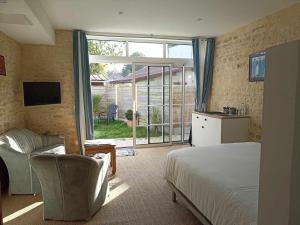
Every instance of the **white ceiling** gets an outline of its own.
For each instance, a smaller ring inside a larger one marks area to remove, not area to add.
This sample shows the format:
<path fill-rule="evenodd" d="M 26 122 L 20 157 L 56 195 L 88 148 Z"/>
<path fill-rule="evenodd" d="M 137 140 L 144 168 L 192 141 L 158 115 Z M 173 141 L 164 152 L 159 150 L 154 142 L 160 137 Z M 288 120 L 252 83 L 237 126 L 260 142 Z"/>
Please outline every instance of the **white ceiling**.
<path fill-rule="evenodd" d="M 188 37 L 197 36 L 217 36 L 249 23 L 300 1 L 300 0 L 7 0 L 9 5 L 12 2 L 24 2 L 28 9 L 29 2 L 41 2 L 40 9 L 46 13 L 40 13 L 49 20 L 54 29 L 79 29 L 87 31 L 110 33 L 115 33 L 153 35 L 180 36 Z M 16 25 L 6 24 L 4 32 L 21 42 L 26 42 L 37 43 L 37 33 L 33 32 L 26 32 L 30 25 Z M 17 10 L 10 9 L 9 13 L 22 13 L 26 15 L 33 24 L 32 26 L 36 26 L 35 20 L 28 16 L 27 10 Z M 0 13 L 4 11 L 2 9 L 5 3 L 0 3 Z M 3 24 L 0 23 L 0 29 L 3 30 Z M 201 18 L 200 22 L 197 18 Z"/>
<path fill-rule="evenodd" d="M 66 29 L 81 29 L 89 31 L 123 33 L 190 36 L 215 36 L 234 29 L 276 11 L 288 6 L 298 1 L 294 0 L 41 0 L 42 4 L 47 12 L 55 28 Z M 198 23 L 197 18 L 204 19 Z M 117 14 L 121 11 L 122 15 Z"/>

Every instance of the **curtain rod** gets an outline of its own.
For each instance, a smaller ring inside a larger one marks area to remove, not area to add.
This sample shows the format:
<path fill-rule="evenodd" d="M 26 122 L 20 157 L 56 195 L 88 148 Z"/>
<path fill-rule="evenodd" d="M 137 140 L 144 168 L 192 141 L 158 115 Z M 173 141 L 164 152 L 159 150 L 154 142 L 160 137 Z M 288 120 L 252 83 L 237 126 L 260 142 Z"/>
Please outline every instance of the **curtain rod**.
<path fill-rule="evenodd" d="M 154 35 L 148 35 L 136 34 L 118 33 L 108 33 L 96 32 L 86 31 L 87 36 L 88 35 L 99 36 L 120 37 L 121 38 L 145 38 L 162 39 L 180 40 L 192 40 L 193 38 L 206 39 L 208 38 L 204 37 L 194 37 L 176 36 L 172 36 Z"/>

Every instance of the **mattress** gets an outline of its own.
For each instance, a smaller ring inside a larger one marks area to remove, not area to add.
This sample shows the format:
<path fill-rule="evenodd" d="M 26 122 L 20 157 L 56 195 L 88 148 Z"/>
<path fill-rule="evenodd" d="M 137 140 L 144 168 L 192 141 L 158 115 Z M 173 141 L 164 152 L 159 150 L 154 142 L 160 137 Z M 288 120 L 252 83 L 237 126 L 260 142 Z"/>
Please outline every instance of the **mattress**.
<path fill-rule="evenodd" d="M 168 154 L 164 176 L 166 180 L 170 182 L 189 199 L 200 212 L 214 225 L 257 225 L 258 198 L 259 184 L 260 152 L 260 143 L 248 142 L 242 143 L 224 144 L 212 146 L 198 147 L 191 147 L 173 151 Z"/>

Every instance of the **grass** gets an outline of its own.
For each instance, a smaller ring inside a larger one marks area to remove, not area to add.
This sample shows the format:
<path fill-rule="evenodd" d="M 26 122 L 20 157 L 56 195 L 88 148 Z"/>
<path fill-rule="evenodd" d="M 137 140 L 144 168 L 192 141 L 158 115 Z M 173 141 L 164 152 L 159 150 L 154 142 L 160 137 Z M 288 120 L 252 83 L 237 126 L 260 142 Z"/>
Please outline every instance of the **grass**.
<path fill-rule="evenodd" d="M 94 134 L 96 139 L 104 139 L 123 138 L 132 138 L 132 128 L 128 127 L 126 123 L 122 121 L 118 120 L 108 122 L 101 120 L 103 121 L 95 121 L 94 124 Z M 137 127 L 136 131 L 137 133 L 137 137 L 140 138 L 147 137 L 147 129 L 144 127 Z"/>

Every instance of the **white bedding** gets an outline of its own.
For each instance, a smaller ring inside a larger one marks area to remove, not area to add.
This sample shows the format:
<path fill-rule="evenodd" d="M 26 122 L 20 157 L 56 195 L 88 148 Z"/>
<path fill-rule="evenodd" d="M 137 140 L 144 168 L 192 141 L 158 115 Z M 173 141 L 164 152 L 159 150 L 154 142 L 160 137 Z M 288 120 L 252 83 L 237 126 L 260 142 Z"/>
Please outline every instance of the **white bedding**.
<path fill-rule="evenodd" d="M 258 200 L 259 178 L 260 156 L 260 143 L 239 143 L 202 147 L 191 147 L 173 151 L 168 154 L 164 177 L 174 185 L 179 190 L 211 221 L 213 225 L 257 225 L 257 219 Z"/>

